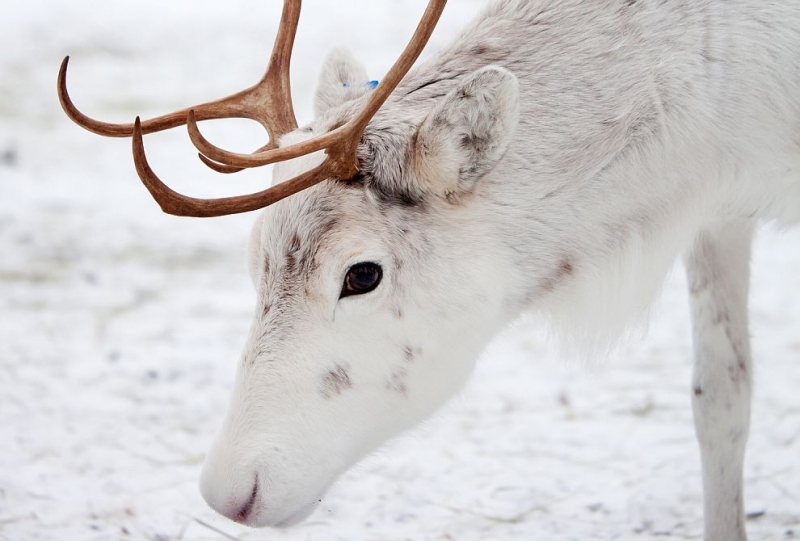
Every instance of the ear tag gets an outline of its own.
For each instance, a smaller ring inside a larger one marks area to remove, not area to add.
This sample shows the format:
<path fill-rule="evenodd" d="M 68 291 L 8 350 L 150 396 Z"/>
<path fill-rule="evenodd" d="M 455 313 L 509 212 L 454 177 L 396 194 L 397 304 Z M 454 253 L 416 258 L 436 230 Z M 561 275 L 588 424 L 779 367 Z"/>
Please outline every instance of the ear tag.
<path fill-rule="evenodd" d="M 376 80 L 371 80 L 360 84 L 367 86 L 371 89 L 376 89 L 380 81 Z M 343 88 L 348 88 L 351 86 L 350 83 L 342 83 Z"/>

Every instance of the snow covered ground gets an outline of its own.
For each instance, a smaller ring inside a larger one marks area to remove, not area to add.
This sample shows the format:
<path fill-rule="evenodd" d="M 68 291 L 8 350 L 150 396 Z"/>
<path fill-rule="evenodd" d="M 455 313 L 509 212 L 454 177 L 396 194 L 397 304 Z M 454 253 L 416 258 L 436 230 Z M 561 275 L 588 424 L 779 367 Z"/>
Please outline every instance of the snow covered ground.
<path fill-rule="evenodd" d="M 129 122 L 135 114 L 151 115 L 239 90 L 260 76 L 281 9 L 278 0 L 114 0 L 4 0 L 0 18 L 0 540 L 511 540 L 701 539 L 701 502 L 698 455 L 693 437 L 689 397 L 690 339 L 683 275 L 678 268 L 655 309 L 648 339 L 625 345 L 607 361 L 586 366 L 561 360 L 535 323 L 522 321 L 491 345 L 467 390 L 424 427 L 393 442 L 345 475 L 308 522 L 288 531 L 248 530 L 213 514 L 200 497 L 196 484 L 203 457 L 222 417 L 254 301 L 246 271 L 244 249 L 251 215 L 197 221 L 163 216 L 135 177 L 128 140 L 103 140 L 72 125 L 58 108 L 54 80 L 61 57 L 71 54 L 70 86 L 77 105 L 98 118 Z M 746 469 L 748 524 L 752 541 L 800 538 L 800 229 L 783 234 L 761 233 L 755 252 L 752 315 L 757 371 L 753 426 Z M 293 83 L 300 120 L 310 118 L 311 91 L 324 54 L 334 44 L 346 44 L 366 62 L 376 79 L 385 72 L 413 27 L 425 1 L 306 0 L 293 67 Z M 251 192 L 265 184 L 266 169 L 220 178 L 199 164 L 183 130 L 146 138 L 153 167 L 177 189 L 203 196 Z M 477 0 L 451 0 L 430 49 L 445 44 L 484 2 Z M 221 144 L 247 151 L 262 143 L 261 131 L 247 123 L 229 122 L 208 131 Z"/>

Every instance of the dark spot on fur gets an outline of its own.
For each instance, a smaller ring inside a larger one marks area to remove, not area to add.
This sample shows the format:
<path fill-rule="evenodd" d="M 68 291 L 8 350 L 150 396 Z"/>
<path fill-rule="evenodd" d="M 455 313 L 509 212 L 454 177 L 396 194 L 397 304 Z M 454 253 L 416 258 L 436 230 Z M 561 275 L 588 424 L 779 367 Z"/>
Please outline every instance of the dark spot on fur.
<path fill-rule="evenodd" d="M 271 309 L 271 304 L 267 302 L 265 302 L 262 308 L 262 318 L 266 317 Z"/>
<path fill-rule="evenodd" d="M 407 368 L 402 367 L 394 372 L 392 374 L 386 385 L 386 389 L 395 392 L 405 396 L 408 392 L 407 386 L 404 379 L 407 377 Z"/>
<path fill-rule="evenodd" d="M 548 293 L 554 291 L 562 281 L 574 274 L 574 268 L 572 263 L 568 259 L 564 259 L 556 270 L 549 276 L 542 280 L 539 286 L 539 291 L 541 292 Z"/>
<path fill-rule="evenodd" d="M 742 357 L 738 357 L 737 360 L 737 365 L 739 369 L 743 374 L 747 374 L 747 364 L 746 360 Z"/>
<path fill-rule="evenodd" d="M 726 325 L 726 326 L 730 324 L 730 317 L 728 311 L 724 308 L 716 311 L 711 321 L 712 325 L 718 325 L 722 324 Z"/>
<path fill-rule="evenodd" d="M 415 353 L 414 349 L 410 346 L 405 346 L 403 350 L 404 356 L 406 362 L 413 362 L 415 358 Z"/>
<path fill-rule="evenodd" d="M 696 296 L 707 290 L 710 284 L 710 283 L 707 277 L 703 276 L 704 277 L 695 277 L 695 279 L 691 281 L 690 286 L 690 293 L 692 296 Z"/>
<path fill-rule="evenodd" d="M 735 365 L 732 364 L 729 368 L 729 373 L 733 381 L 736 382 L 743 380 L 747 381 L 750 355 L 745 343 L 744 348 L 741 341 L 745 337 L 738 337 L 733 334 L 730 324 L 725 324 L 725 330 L 726 336 L 734 354 L 735 361 Z"/>
<path fill-rule="evenodd" d="M 340 394 L 347 389 L 352 388 L 353 384 L 346 368 L 337 364 L 322 377 L 322 386 L 320 391 L 323 397 L 329 399 Z"/>
<path fill-rule="evenodd" d="M 397 319 L 402 319 L 404 315 L 404 312 L 399 308 L 398 308 L 394 310 L 394 314 Z"/>
<path fill-rule="evenodd" d="M 475 56 L 482 56 L 486 54 L 488 50 L 487 46 L 482 44 L 480 44 L 473 47 L 471 53 Z"/>
<path fill-rule="evenodd" d="M 478 146 L 478 139 L 473 135 L 463 135 L 460 140 L 460 144 L 461 148 L 466 149 L 473 148 Z"/>
<path fill-rule="evenodd" d="M 458 192 L 453 190 L 445 192 L 445 200 L 449 203 L 453 205 L 457 205 L 460 203 L 461 199 Z"/>
<path fill-rule="evenodd" d="M 295 253 L 289 252 L 286 256 L 286 265 L 287 269 L 291 274 L 297 267 L 297 260 L 294 254 Z"/>
<path fill-rule="evenodd" d="M 693 390 L 695 396 L 698 397 L 702 395 L 703 393 L 703 391 L 701 387 L 699 386 L 695 386 Z"/>
<path fill-rule="evenodd" d="M 397 190 L 391 191 L 384 189 L 380 189 L 373 185 L 372 190 L 381 202 L 390 206 L 413 207 L 421 205 L 423 201 L 420 195 L 414 194 L 408 190 Z"/>
<path fill-rule="evenodd" d="M 738 384 L 741 380 L 746 374 L 746 370 L 743 371 L 740 364 L 736 363 L 737 364 L 730 364 L 728 367 L 728 371 L 730 380 L 735 383 Z"/>
<path fill-rule="evenodd" d="M 290 251 L 295 252 L 299 251 L 301 247 L 301 243 L 299 235 L 295 232 L 292 236 L 290 243 L 289 248 Z"/>
<path fill-rule="evenodd" d="M 435 130 L 446 128 L 450 126 L 450 123 L 447 118 L 441 115 L 436 115 L 431 121 L 431 127 Z M 427 144 L 426 149 L 427 151 Z"/>

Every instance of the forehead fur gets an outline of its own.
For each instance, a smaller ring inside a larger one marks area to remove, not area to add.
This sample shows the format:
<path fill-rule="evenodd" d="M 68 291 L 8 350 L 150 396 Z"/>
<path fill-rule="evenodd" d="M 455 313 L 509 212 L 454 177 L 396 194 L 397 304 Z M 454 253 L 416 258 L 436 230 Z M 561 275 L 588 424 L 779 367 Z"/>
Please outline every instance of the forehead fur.
<path fill-rule="evenodd" d="M 414 136 L 418 124 L 413 121 L 392 122 L 390 115 L 377 115 L 370 123 L 363 134 L 358 150 L 359 173 L 352 179 L 330 179 L 268 207 L 264 212 L 261 240 L 278 250 L 301 242 L 303 246 L 316 245 L 331 232 L 344 226 L 375 225 L 374 218 L 381 216 L 386 219 L 391 207 L 422 207 L 422 197 L 413 187 L 413 175 L 408 166 Z M 346 121 L 362 105 L 360 101 L 347 104 L 316 120 L 309 126 L 286 135 L 281 142 L 281 146 L 293 144 L 325 132 Z M 313 154 L 277 164 L 274 173 L 275 182 L 280 182 L 309 170 L 323 161 L 324 157 L 322 151 Z"/>
<path fill-rule="evenodd" d="M 324 242 L 338 232 L 367 224 L 372 211 L 366 198 L 356 186 L 348 186 L 334 180 L 329 180 L 290 197 L 266 209 L 262 219 L 261 230 L 261 244 L 268 264 L 276 264 L 280 261 L 290 266 L 297 266 L 299 270 L 314 264 L 314 257 Z"/>

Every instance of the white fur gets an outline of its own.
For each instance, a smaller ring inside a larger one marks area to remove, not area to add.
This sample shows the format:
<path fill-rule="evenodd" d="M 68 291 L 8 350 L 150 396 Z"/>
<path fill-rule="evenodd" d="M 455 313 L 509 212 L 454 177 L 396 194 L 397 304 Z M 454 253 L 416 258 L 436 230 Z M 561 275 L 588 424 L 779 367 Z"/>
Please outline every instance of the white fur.
<path fill-rule="evenodd" d="M 800 3 L 708 0 L 657 2 L 646 0 L 503 0 L 492 4 L 452 46 L 411 72 L 367 128 L 359 152 L 364 177 L 349 181 L 331 180 L 265 209 L 252 231 L 250 267 L 258 298 L 253 326 L 243 354 L 228 416 L 203 471 L 202 494 L 222 514 L 253 525 L 288 525 L 305 518 L 339 474 L 391 436 L 425 418 L 464 384 L 478 355 L 492 336 L 526 309 L 548 316 L 558 333 L 587 351 L 603 350 L 649 307 L 672 263 L 684 253 L 691 284 L 696 364 L 692 399 L 704 466 L 706 541 L 745 541 L 741 467 L 748 427 L 751 372 L 746 306 L 750 238 L 756 223 L 766 220 L 799 221 L 800 213 Z M 361 105 L 369 87 L 341 84 L 366 74 L 347 53 L 334 52 L 323 70 L 316 100 L 317 120 L 285 138 L 283 144 L 320 134 L 350 117 Z M 338 298 L 348 267 L 366 261 L 382 265 L 384 281 L 370 294 Z M 281 181 L 320 162 L 319 154 L 276 166 L 275 179 Z"/>
<path fill-rule="evenodd" d="M 336 48 L 331 51 L 327 57 L 320 75 L 318 88 L 314 100 L 314 112 L 317 117 L 321 116 L 329 110 L 342 103 L 356 99 L 366 94 L 369 88 L 366 84 L 368 78 L 366 70 L 352 55 L 348 49 Z"/>

